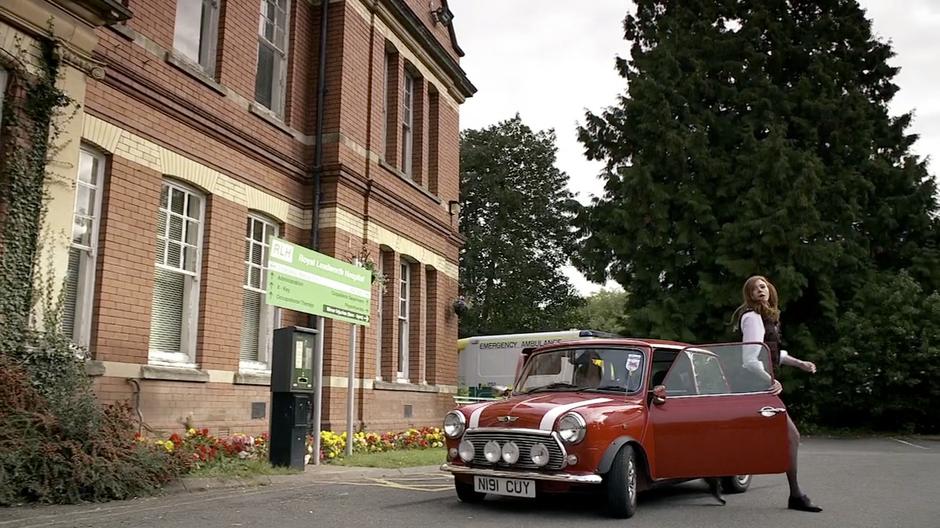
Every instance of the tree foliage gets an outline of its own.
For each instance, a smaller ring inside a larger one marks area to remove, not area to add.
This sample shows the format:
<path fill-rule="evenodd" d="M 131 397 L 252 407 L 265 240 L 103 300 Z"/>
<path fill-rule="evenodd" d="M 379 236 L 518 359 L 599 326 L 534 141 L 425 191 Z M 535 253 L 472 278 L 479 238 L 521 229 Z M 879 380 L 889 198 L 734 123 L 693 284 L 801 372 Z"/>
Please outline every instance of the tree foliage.
<path fill-rule="evenodd" d="M 911 114 L 890 117 L 887 106 L 899 88 L 892 81 L 898 70 L 887 62 L 894 55 L 889 45 L 872 36 L 871 24 L 855 0 L 828 0 L 817 2 L 761 2 L 754 0 L 641 0 L 625 21 L 625 38 L 632 42 L 631 57 L 616 62 L 629 87 L 617 104 L 598 114 L 589 113 L 579 133 L 589 159 L 606 160 L 606 193 L 577 218 L 583 246 L 575 263 L 595 281 L 611 276 L 629 292 L 627 329 L 630 333 L 695 341 L 724 340 L 735 337 L 727 325 L 731 311 L 740 300 L 740 286 L 750 274 L 766 274 L 780 289 L 786 345 L 797 355 L 818 361 L 825 375 L 835 378 L 849 358 L 824 356 L 859 344 L 848 332 L 885 321 L 885 314 L 871 311 L 872 287 L 903 271 L 925 297 L 940 287 L 940 245 L 935 184 L 924 162 L 909 151 L 917 136 L 908 132 Z M 828 401 L 822 385 L 792 395 L 798 403 Z M 934 362 L 939 359 L 935 345 L 927 345 L 925 354 Z M 893 348 L 900 362 L 907 351 Z M 914 317 L 909 310 L 896 317 Z"/>
<path fill-rule="evenodd" d="M 570 327 L 581 300 L 562 271 L 573 247 L 574 238 L 570 226 L 580 206 L 566 187 L 568 176 L 555 167 L 556 154 L 555 135 L 551 130 L 534 132 L 517 116 L 484 129 L 463 131 L 461 139 L 461 210 L 460 230 L 468 238 L 460 257 L 460 288 L 469 303 L 469 310 L 460 319 L 460 335 L 473 335 L 556 330 Z"/>
<path fill-rule="evenodd" d="M 581 328 L 625 335 L 624 324 L 626 302 L 628 294 L 622 290 L 610 289 L 601 289 L 601 290 L 585 298 L 585 302 L 578 312 L 578 326 Z"/>

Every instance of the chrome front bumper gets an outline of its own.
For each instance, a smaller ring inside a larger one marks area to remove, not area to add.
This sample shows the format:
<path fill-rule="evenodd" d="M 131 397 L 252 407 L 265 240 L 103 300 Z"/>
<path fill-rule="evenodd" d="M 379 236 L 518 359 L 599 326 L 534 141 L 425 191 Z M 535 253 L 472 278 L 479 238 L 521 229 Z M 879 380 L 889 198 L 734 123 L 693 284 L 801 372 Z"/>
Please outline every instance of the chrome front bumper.
<path fill-rule="evenodd" d="M 564 473 L 543 473 L 527 471 L 512 471 L 484 468 L 477 468 L 462 466 L 457 466 L 445 463 L 440 466 L 440 470 L 450 472 L 456 475 L 475 475 L 510 478 L 572 483 L 577 484 L 601 484 L 603 481 L 601 476 L 597 475 L 579 475 Z"/>

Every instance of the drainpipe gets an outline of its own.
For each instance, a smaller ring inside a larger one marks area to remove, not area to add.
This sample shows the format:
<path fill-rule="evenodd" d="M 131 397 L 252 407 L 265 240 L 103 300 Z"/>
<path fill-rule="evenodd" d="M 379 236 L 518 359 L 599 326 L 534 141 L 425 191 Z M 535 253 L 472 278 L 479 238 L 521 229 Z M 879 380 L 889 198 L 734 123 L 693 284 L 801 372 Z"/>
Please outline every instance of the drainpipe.
<path fill-rule="evenodd" d="M 324 103 L 326 88 L 326 53 L 328 22 L 328 8 L 329 0 L 321 0 L 321 16 L 318 83 L 317 88 L 317 111 L 315 135 L 315 155 L 313 171 L 314 196 L 312 221 L 310 237 L 311 250 L 319 251 L 319 237 L 318 233 L 321 192 L 321 184 L 323 157 L 323 129 Z M 315 327 L 314 316 L 311 316 L 311 326 Z"/>
<path fill-rule="evenodd" d="M 138 419 L 138 429 L 137 434 L 141 436 L 143 425 L 143 416 L 140 407 L 140 398 L 141 390 L 139 380 L 132 378 L 128 378 L 127 382 L 133 386 L 133 396 L 134 406 Z"/>
<path fill-rule="evenodd" d="M 328 8 L 329 0 L 321 0 L 321 15 L 317 96 L 315 142 L 315 153 L 313 173 L 314 196 L 310 240 L 311 249 L 319 251 L 319 224 L 320 204 L 322 195 L 321 190 L 323 159 L 323 121 L 325 112 L 326 70 L 328 18 Z M 322 377 L 324 330 L 325 326 L 322 317 L 309 315 L 309 326 L 318 330 L 317 343 L 315 347 L 314 369 L 313 376 L 317 383 L 312 408 L 312 428 L 314 465 L 319 465 L 321 413 L 322 395 Z"/>

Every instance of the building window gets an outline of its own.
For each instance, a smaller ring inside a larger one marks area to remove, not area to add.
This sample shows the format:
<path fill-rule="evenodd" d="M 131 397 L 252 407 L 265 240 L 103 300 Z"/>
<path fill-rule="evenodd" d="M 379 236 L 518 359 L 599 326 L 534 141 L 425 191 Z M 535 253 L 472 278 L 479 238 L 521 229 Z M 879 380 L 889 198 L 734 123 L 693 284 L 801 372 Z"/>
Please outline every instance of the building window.
<path fill-rule="evenodd" d="M 87 347 L 90 341 L 91 315 L 92 310 L 102 189 L 103 183 L 104 160 L 101 156 L 81 147 L 75 190 L 75 201 L 73 213 L 72 235 L 69 249 L 62 315 L 62 331 L 77 345 Z"/>
<path fill-rule="evenodd" d="M 410 274 L 410 265 L 406 262 L 402 262 L 400 266 L 399 305 L 398 332 L 398 368 L 397 377 L 399 381 L 408 382 L 409 340 L 410 288 L 411 279 Z"/>
<path fill-rule="evenodd" d="M 429 158 L 428 165 L 428 190 L 433 194 L 437 195 L 439 192 L 439 161 L 440 145 L 440 96 L 438 91 L 429 84 L 428 119 L 429 140 L 428 154 Z"/>
<path fill-rule="evenodd" d="M 274 223 L 256 216 L 248 216 L 245 243 L 245 269 L 243 314 L 240 355 L 240 367 L 245 370 L 268 370 L 270 366 L 270 352 L 274 330 L 278 322 L 277 309 L 266 303 L 267 273 L 266 264 L 271 238 L 278 235 L 278 228 Z"/>
<path fill-rule="evenodd" d="M 401 149 L 401 169 L 407 176 L 412 177 L 413 123 L 414 93 L 415 80 L 411 73 L 406 70 L 404 74 L 404 87 L 402 99 L 401 133 L 402 138 Z"/>
<path fill-rule="evenodd" d="M 379 323 L 375 325 L 376 331 L 376 370 L 375 379 L 382 380 L 382 353 L 383 327 L 385 323 L 383 306 L 384 302 L 382 292 L 384 289 L 384 285 L 379 288 L 379 292 L 377 306 L 377 315 L 375 320 Z M 387 257 L 387 253 L 380 250 L 377 262 L 377 272 L 381 275 L 385 276 L 385 260 Z"/>
<path fill-rule="evenodd" d="M 384 141 L 380 144 L 385 144 L 385 157 L 389 159 L 389 142 L 390 138 L 389 129 L 389 111 L 392 106 L 391 93 L 389 89 L 389 83 L 392 77 L 392 73 L 390 69 L 393 63 L 392 57 L 390 52 L 386 51 L 384 55 L 383 99 L 383 118 L 382 122 L 383 126 L 382 131 Z"/>
<path fill-rule="evenodd" d="M 207 73 L 214 74 L 218 25 L 219 0 L 178 0 L 177 5 L 174 41 L 174 49 L 187 59 L 200 65 Z"/>
<path fill-rule="evenodd" d="M 163 185 L 157 225 L 156 271 L 153 291 L 150 340 L 150 358 L 151 362 L 182 364 L 194 366 L 201 254 L 205 200 L 202 196 L 182 185 L 165 181 Z"/>
<path fill-rule="evenodd" d="M 283 115 L 286 83 L 289 0 L 261 0 L 261 6 L 259 26 L 259 41 L 256 78 L 256 101 L 278 115 Z"/>

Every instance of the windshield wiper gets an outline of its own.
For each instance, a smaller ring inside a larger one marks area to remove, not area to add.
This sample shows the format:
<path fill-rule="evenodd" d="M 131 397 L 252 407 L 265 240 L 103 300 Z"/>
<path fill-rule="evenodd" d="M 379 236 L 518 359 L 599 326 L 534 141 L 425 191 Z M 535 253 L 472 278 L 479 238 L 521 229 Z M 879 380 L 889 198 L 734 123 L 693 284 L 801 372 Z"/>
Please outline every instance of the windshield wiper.
<path fill-rule="evenodd" d="M 575 389 L 579 389 L 579 387 L 575 385 L 569 383 L 561 382 L 551 383 L 551 384 L 539 387 L 534 388 L 527 391 L 526 390 L 526 394 L 544 391 L 566 390 Z"/>
<path fill-rule="evenodd" d="M 609 391 L 626 392 L 626 388 L 620 385 L 605 385 L 599 387 L 584 389 L 587 391 Z"/>

